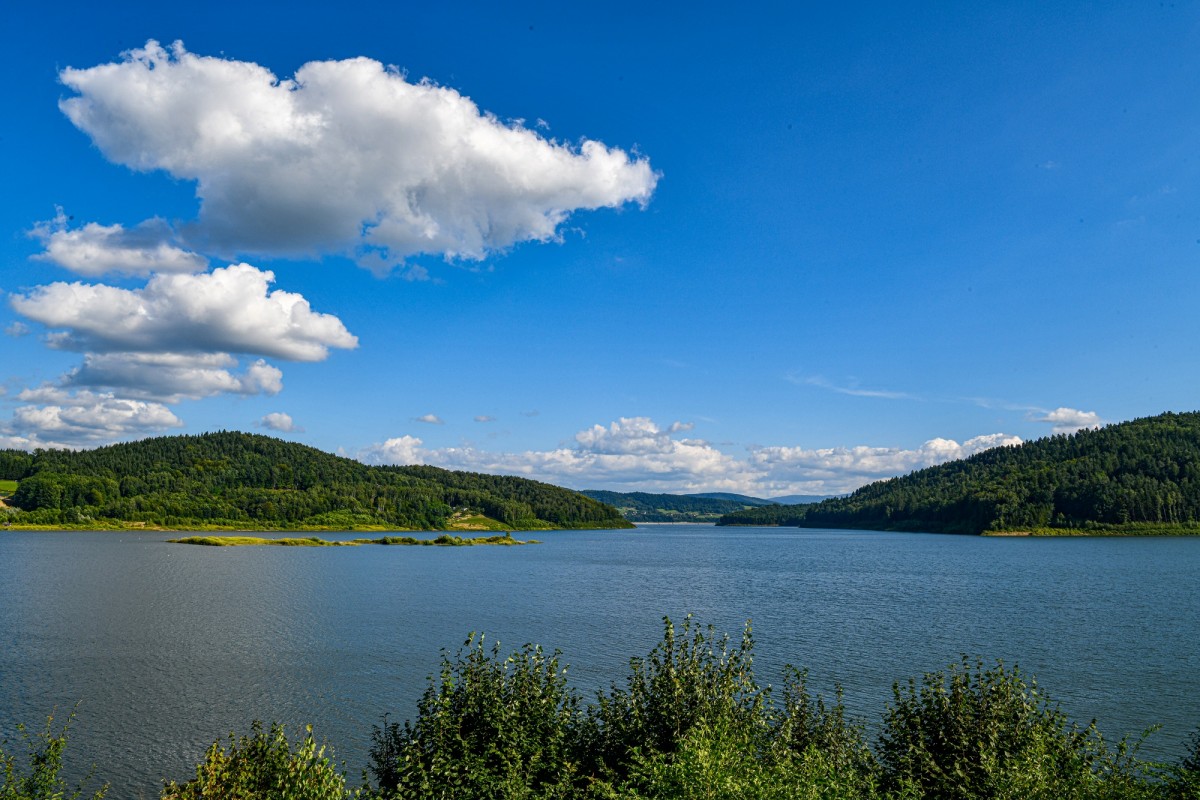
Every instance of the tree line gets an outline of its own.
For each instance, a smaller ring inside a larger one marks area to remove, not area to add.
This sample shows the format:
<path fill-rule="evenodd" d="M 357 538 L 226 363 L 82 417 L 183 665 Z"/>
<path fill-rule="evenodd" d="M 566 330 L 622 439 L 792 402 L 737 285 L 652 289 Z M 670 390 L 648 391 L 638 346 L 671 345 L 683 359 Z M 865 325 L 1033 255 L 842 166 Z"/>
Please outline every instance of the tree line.
<path fill-rule="evenodd" d="M 869 484 L 847 496 L 799 506 L 767 506 L 725 514 L 718 524 L 910 530 L 975 534 L 990 530 L 1098 531 L 1188 529 L 1200 523 L 1200 412 L 1166 414 L 984 451 L 969 458 L 919 470 L 908 475 Z"/>
<path fill-rule="evenodd" d="M 581 528 L 629 526 L 615 509 L 571 491 L 528 479 L 450 471 L 428 466 L 394 467 L 370 466 L 306 446 L 261 435 L 233 432 L 161 437 L 87 450 L 0 451 L 0 479 L 17 480 L 19 485 L 7 502 L 16 508 L 9 521 L 36 524 L 81 524 L 123 521 L 178 527 L 231 525 L 267 528 L 340 527 L 383 527 L 428 530 L 446 529 L 456 513 L 482 514 L 513 528 Z"/>

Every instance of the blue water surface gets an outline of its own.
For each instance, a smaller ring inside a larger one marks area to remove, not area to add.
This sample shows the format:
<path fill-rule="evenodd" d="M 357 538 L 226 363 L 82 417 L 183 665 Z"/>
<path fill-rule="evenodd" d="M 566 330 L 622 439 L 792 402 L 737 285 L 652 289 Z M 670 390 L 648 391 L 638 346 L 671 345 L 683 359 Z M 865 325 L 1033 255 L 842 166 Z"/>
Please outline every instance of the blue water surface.
<path fill-rule="evenodd" d="M 443 649 L 455 650 L 474 630 L 512 650 L 529 641 L 562 650 L 573 683 L 588 694 L 624 679 L 629 657 L 645 654 L 661 636 L 663 615 L 679 620 L 687 614 L 737 638 L 751 619 L 760 682 L 778 682 L 785 662 L 810 669 L 810 687 L 828 695 L 840 683 L 851 711 L 877 726 L 896 680 L 905 681 L 970 656 L 1019 665 L 1073 718 L 1085 724 L 1094 718 L 1109 739 L 1161 725 L 1142 753 L 1174 761 L 1200 720 L 1200 539 L 1163 537 L 1038 539 L 675 525 L 613 531 L 536 533 L 544 544 L 525 547 L 210 548 L 168 544 L 166 533 L 0 533 L 0 733 L 11 735 L 18 721 L 37 728 L 53 710 L 61 718 L 79 703 L 67 756 L 75 775 L 94 762 L 115 799 L 156 797 L 163 778 L 186 779 L 208 745 L 232 731 L 247 732 L 253 719 L 313 725 L 356 781 L 366 763 L 371 729 L 385 711 L 398 721 L 411 716 Z"/>

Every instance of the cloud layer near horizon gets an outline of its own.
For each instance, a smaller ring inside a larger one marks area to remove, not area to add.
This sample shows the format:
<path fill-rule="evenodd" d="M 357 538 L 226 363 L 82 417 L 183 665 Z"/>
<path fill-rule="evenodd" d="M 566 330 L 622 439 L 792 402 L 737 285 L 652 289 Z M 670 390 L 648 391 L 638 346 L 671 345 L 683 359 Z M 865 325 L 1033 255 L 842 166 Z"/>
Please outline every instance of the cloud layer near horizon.
<path fill-rule="evenodd" d="M 369 58 L 309 62 L 283 81 L 259 64 L 191 54 L 178 41 L 168 49 L 152 40 L 115 62 L 84 69 L 64 68 L 59 79 L 78 94 L 59 103 L 70 121 L 89 135 L 108 159 L 138 170 L 164 170 L 175 178 L 196 181 L 201 207 L 199 220 L 183 232 L 196 249 L 225 253 L 287 254 L 352 253 L 377 270 L 421 253 L 477 260 L 522 241 L 546 241 L 557 237 L 558 227 L 573 211 L 648 202 L 658 180 L 648 161 L 585 138 L 577 148 L 546 139 L 520 125 L 503 123 L 454 90 L 425 81 L 410 83 L 402 73 Z M 96 240 L 106 232 L 85 228 L 76 238 Z"/>
<path fill-rule="evenodd" d="M 841 494 L 870 482 L 972 455 L 993 447 L 1022 443 L 1019 437 L 999 433 L 975 437 L 962 443 L 942 438 L 931 439 L 915 449 L 864 446 L 812 449 L 779 446 L 751 447 L 742 459 L 723 452 L 705 440 L 678 436 L 692 429 L 691 424 L 677 423 L 664 427 L 645 417 L 621 418 L 607 426 L 595 425 L 576 434 L 574 446 L 516 453 L 490 452 L 470 446 L 427 449 L 420 438 L 408 435 L 393 438 L 361 450 L 359 459 L 372 464 L 426 464 L 448 468 L 519 475 L 579 489 L 611 489 L 621 491 L 679 492 L 727 491 L 767 497 L 789 494 Z"/>

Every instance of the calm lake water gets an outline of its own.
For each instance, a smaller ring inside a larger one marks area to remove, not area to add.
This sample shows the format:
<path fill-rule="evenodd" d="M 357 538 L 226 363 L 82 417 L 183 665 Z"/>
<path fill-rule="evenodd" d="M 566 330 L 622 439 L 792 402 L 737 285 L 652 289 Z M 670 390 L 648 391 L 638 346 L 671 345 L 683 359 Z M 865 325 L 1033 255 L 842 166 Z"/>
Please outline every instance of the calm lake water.
<path fill-rule="evenodd" d="M 588 693 L 624 678 L 629 657 L 646 653 L 661 636 L 663 614 L 679 620 L 687 613 L 737 637 L 747 619 L 754 621 L 756 674 L 761 683 L 777 683 L 784 662 L 810 669 L 810 687 L 828 695 L 839 682 L 853 711 L 874 725 L 891 696 L 891 683 L 944 667 L 964 654 L 1019 664 L 1076 720 L 1095 719 L 1110 739 L 1162 724 L 1142 753 L 1174 760 L 1200 719 L 1200 538 L 1011 539 L 792 529 L 721 529 L 708 526 L 648 526 L 632 531 L 538 533 L 543 545 L 515 548 L 208 548 L 167 544 L 163 533 L 0 533 L 0 734 L 11 736 L 18 721 L 37 728 L 51 711 L 64 715 L 79 702 L 67 758 L 76 769 L 95 761 L 113 799 L 155 797 L 163 778 L 185 779 L 210 743 L 259 719 L 312 725 L 356 779 L 366 762 L 372 724 L 386 711 L 399 721 L 410 717 L 443 648 L 455 650 L 472 630 L 484 632 L 512 650 L 529 641 L 561 649 L 575 685 Z"/>

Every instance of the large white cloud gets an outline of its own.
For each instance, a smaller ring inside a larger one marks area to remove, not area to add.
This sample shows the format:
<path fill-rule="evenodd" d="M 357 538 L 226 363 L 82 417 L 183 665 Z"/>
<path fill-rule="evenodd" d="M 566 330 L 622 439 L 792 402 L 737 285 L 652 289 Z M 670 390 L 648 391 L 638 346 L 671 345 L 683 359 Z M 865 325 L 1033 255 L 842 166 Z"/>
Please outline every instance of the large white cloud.
<path fill-rule="evenodd" d="M 410 436 L 397 437 L 365 449 L 357 455 L 367 463 L 428 464 L 454 469 L 514 474 L 578 488 L 601 488 L 631 491 L 695 492 L 730 491 L 765 497 L 787 494 L 841 494 L 876 480 L 968 456 L 994 447 L 1021 443 L 1020 438 L 999 433 L 975 437 L 962 443 L 942 438 L 931 439 L 916 449 L 861 446 L 820 449 L 775 446 L 751 448 L 745 457 L 730 456 L 704 440 L 678 437 L 693 426 L 679 423 L 664 427 L 645 417 L 621 418 L 607 426 L 595 425 L 576 434 L 574 447 L 512 453 L 486 451 L 470 446 L 425 449 L 422 439 Z"/>
<path fill-rule="evenodd" d="M 156 218 L 145 222 L 130 230 L 119 224 L 105 226 L 92 222 L 80 228 L 70 229 L 61 210 L 55 220 L 35 226 L 33 235 L 41 241 L 46 249 L 36 259 L 51 262 L 85 276 L 94 277 L 110 273 L 145 275 L 152 273 L 192 273 L 204 271 L 209 263 L 205 257 L 172 244 L 173 232 L 165 221 Z"/>
<path fill-rule="evenodd" d="M 18 399 L 53 400 L 50 404 L 20 406 L 15 409 L 11 420 L 0 432 L 0 436 L 9 446 L 30 449 L 37 447 L 89 447 L 160 432 L 181 426 L 182 422 L 165 405 L 117 397 L 112 394 L 87 391 L 69 392 L 46 390 L 40 395 L 21 394 Z"/>
<path fill-rule="evenodd" d="M 271 356 L 298 361 L 319 361 L 327 357 L 330 348 L 356 348 L 357 340 L 336 316 L 314 312 L 304 296 L 280 290 L 268 291 L 274 274 L 243 263 L 196 275 L 154 275 L 142 289 L 131 290 L 100 284 L 56 282 L 10 298 L 15 311 L 48 327 L 67 330 L 51 336 L 50 343 L 60 348 L 94 352 L 240 353 Z"/>
<path fill-rule="evenodd" d="M 164 170 L 176 178 L 196 181 L 202 211 L 190 238 L 220 252 L 292 253 L 357 252 L 369 260 L 395 263 L 421 252 L 476 260 L 521 241 L 550 241 L 572 211 L 647 202 L 658 179 L 647 160 L 587 139 L 575 147 L 547 140 L 520 125 L 503 123 L 457 92 L 425 81 L 411 83 L 399 72 L 367 58 L 307 63 L 286 81 L 254 63 L 193 55 L 176 42 L 169 50 L 150 40 L 144 48 L 128 51 L 120 62 L 60 72 L 62 83 L 79 94 L 61 101 L 60 108 L 111 160 L 141 170 Z"/>

